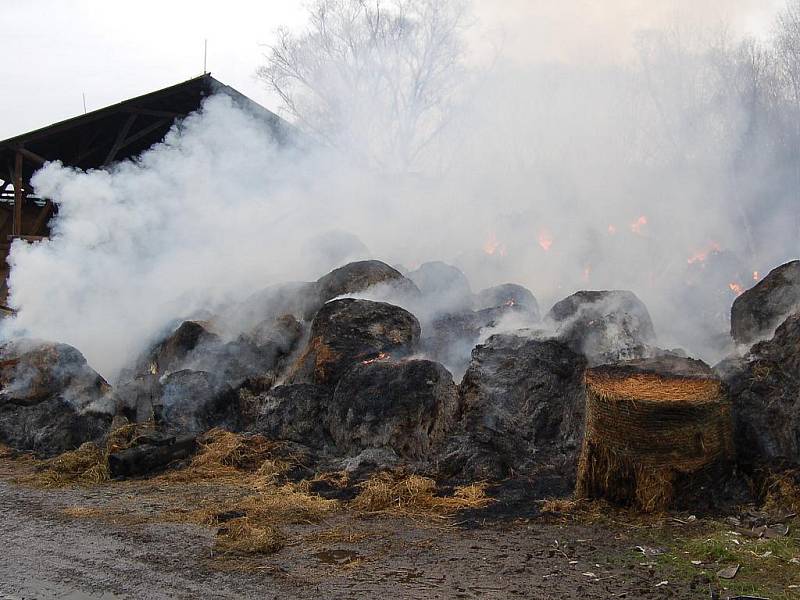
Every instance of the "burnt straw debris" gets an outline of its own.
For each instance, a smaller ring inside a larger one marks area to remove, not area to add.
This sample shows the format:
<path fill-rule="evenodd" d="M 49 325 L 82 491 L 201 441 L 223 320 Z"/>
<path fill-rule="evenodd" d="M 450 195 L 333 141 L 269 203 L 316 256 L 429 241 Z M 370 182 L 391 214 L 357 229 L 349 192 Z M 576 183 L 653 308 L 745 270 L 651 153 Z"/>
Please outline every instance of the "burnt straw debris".
<path fill-rule="evenodd" d="M 576 495 L 649 511 L 678 507 L 719 507 L 728 502 L 764 499 L 765 483 L 800 464 L 800 288 L 797 284 L 797 261 L 778 268 L 734 302 L 731 320 L 736 352 L 714 367 L 658 345 L 657 333 L 645 304 L 631 291 L 579 291 L 556 303 L 541 319 L 539 303 L 531 290 L 509 282 L 474 293 L 463 273 L 446 263 L 427 263 L 408 273 L 373 259 L 343 265 L 313 282 L 282 284 L 252 293 L 243 303 L 174 322 L 121 372 L 112 386 L 90 367 L 78 349 L 58 343 L 21 338 L 0 345 L 0 442 L 14 449 L 91 464 L 91 480 L 141 476 L 198 464 L 197 452 L 208 452 L 207 431 L 218 441 L 238 433 L 265 448 L 292 448 L 292 458 L 273 458 L 275 472 L 284 478 L 315 476 L 308 489 L 334 496 L 353 496 L 367 482 L 388 471 L 422 479 L 426 486 L 490 485 L 488 493 L 514 489 L 525 506 L 539 498 Z"/>

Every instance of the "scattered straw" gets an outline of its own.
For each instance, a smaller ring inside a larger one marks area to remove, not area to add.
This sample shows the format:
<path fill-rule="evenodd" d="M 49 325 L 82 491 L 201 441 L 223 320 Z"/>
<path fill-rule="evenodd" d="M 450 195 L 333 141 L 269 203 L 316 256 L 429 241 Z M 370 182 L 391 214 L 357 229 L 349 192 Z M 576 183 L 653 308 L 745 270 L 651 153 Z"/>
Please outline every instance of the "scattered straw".
<path fill-rule="evenodd" d="M 477 483 L 457 488 L 452 496 L 437 496 L 436 483 L 433 479 L 416 475 L 407 475 L 382 471 L 359 485 L 360 491 L 350 504 L 351 508 L 368 513 L 385 512 L 444 515 L 470 508 L 482 508 L 492 501 L 486 495 L 486 483 Z"/>
<path fill-rule="evenodd" d="M 279 528 L 265 524 L 253 524 L 248 517 L 228 521 L 219 531 L 214 546 L 215 550 L 225 553 L 252 554 L 272 554 L 283 548 L 286 542 L 286 535 Z"/>

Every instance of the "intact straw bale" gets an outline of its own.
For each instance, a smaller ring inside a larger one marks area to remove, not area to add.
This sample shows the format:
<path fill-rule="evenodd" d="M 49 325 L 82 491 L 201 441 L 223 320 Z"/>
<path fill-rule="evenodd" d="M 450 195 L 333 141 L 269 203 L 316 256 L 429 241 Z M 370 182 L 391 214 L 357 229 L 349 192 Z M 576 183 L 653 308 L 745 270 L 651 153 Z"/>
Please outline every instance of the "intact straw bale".
<path fill-rule="evenodd" d="M 692 474 L 732 455 L 730 408 L 719 381 L 705 374 L 681 374 L 650 372 L 618 366 L 606 366 L 588 370 L 586 376 L 587 401 L 585 437 L 578 469 L 576 498 L 600 498 L 649 511 L 665 510 L 673 501 L 677 493 L 676 484 L 680 474 Z"/>

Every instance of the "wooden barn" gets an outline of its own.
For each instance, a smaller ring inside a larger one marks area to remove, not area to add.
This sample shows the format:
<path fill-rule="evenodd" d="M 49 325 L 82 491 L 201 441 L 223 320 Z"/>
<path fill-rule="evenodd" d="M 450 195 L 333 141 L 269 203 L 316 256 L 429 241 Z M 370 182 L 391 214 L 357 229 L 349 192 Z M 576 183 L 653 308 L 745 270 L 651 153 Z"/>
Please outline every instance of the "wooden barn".
<path fill-rule="evenodd" d="M 199 109 L 204 98 L 215 93 L 227 93 L 238 104 L 266 122 L 278 139 L 285 140 L 289 125 L 276 115 L 229 86 L 223 84 L 207 73 L 197 78 L 4 140 L 0 142 L 0 278 L 0 303 L 6 305 L 8 266 L 6 261 L 12 241 L 17 238 L 35 241 L 48 236 L 50 219 L 58 209 L 49 199 L 36 197 L 29 185 L 32 174 L 47 161 L 60 160 L 63 164 L 84 169 L 104 168 L 118 161 L 137 156 L 163 139 L 175 121 Z"/>

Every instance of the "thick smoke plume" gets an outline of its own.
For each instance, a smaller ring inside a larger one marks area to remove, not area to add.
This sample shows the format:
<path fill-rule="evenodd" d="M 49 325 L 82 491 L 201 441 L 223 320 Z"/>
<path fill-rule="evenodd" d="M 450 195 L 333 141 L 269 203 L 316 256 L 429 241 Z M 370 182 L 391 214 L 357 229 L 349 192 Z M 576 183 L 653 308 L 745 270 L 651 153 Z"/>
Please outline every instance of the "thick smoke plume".
<path fill-rule="evenodd" d="M 530 287 L 545 311 L 553 302 L 579 289 L 631 289 L 648 304 L 662 346 L 680 346 L 711 361 L 721 356 L 730 305 L 739 289 L 749 287 L 770 268 L 800 253 L 800 128 L 800 100 L 792 83 L 800 80 L 798 11 L 784 10 L 771 38 L 761 42 L 701 29 L 685 20 L 637 34 L 631 55 L 610 63 L 506 58 L 500 49 L 483 68 L 468 60 L 471 17 L 465 5 L 433 1 L 403 2 L 375 11 L 350 0 L 327 0 L 314 6 L 307 33 L 283 32 L 260 74 L 278 93 L 299 131 L 295 144 L 277 144 L 262 123 L 223 95 L 208 98 L 201 111 L 175 126 L 163 144 L 108 171 L 81 172 L 52 162 L 34 176 L 35 191 L 59 204 L 51 241 L 13 243 L 10 303 L 20 311 L 5 332 L 59 340 L 77 346 L 100 372 L 111 378 L 175 319 L 221 311 L 271 283 L 314 279 L 347 260 L 370 257 L 412 269 L 425 261 L 444 260 L 464 270 L 474 289 L 511 281 Z M 321 36 L 321 31 L 339 33 L 340 47 Z"/>

